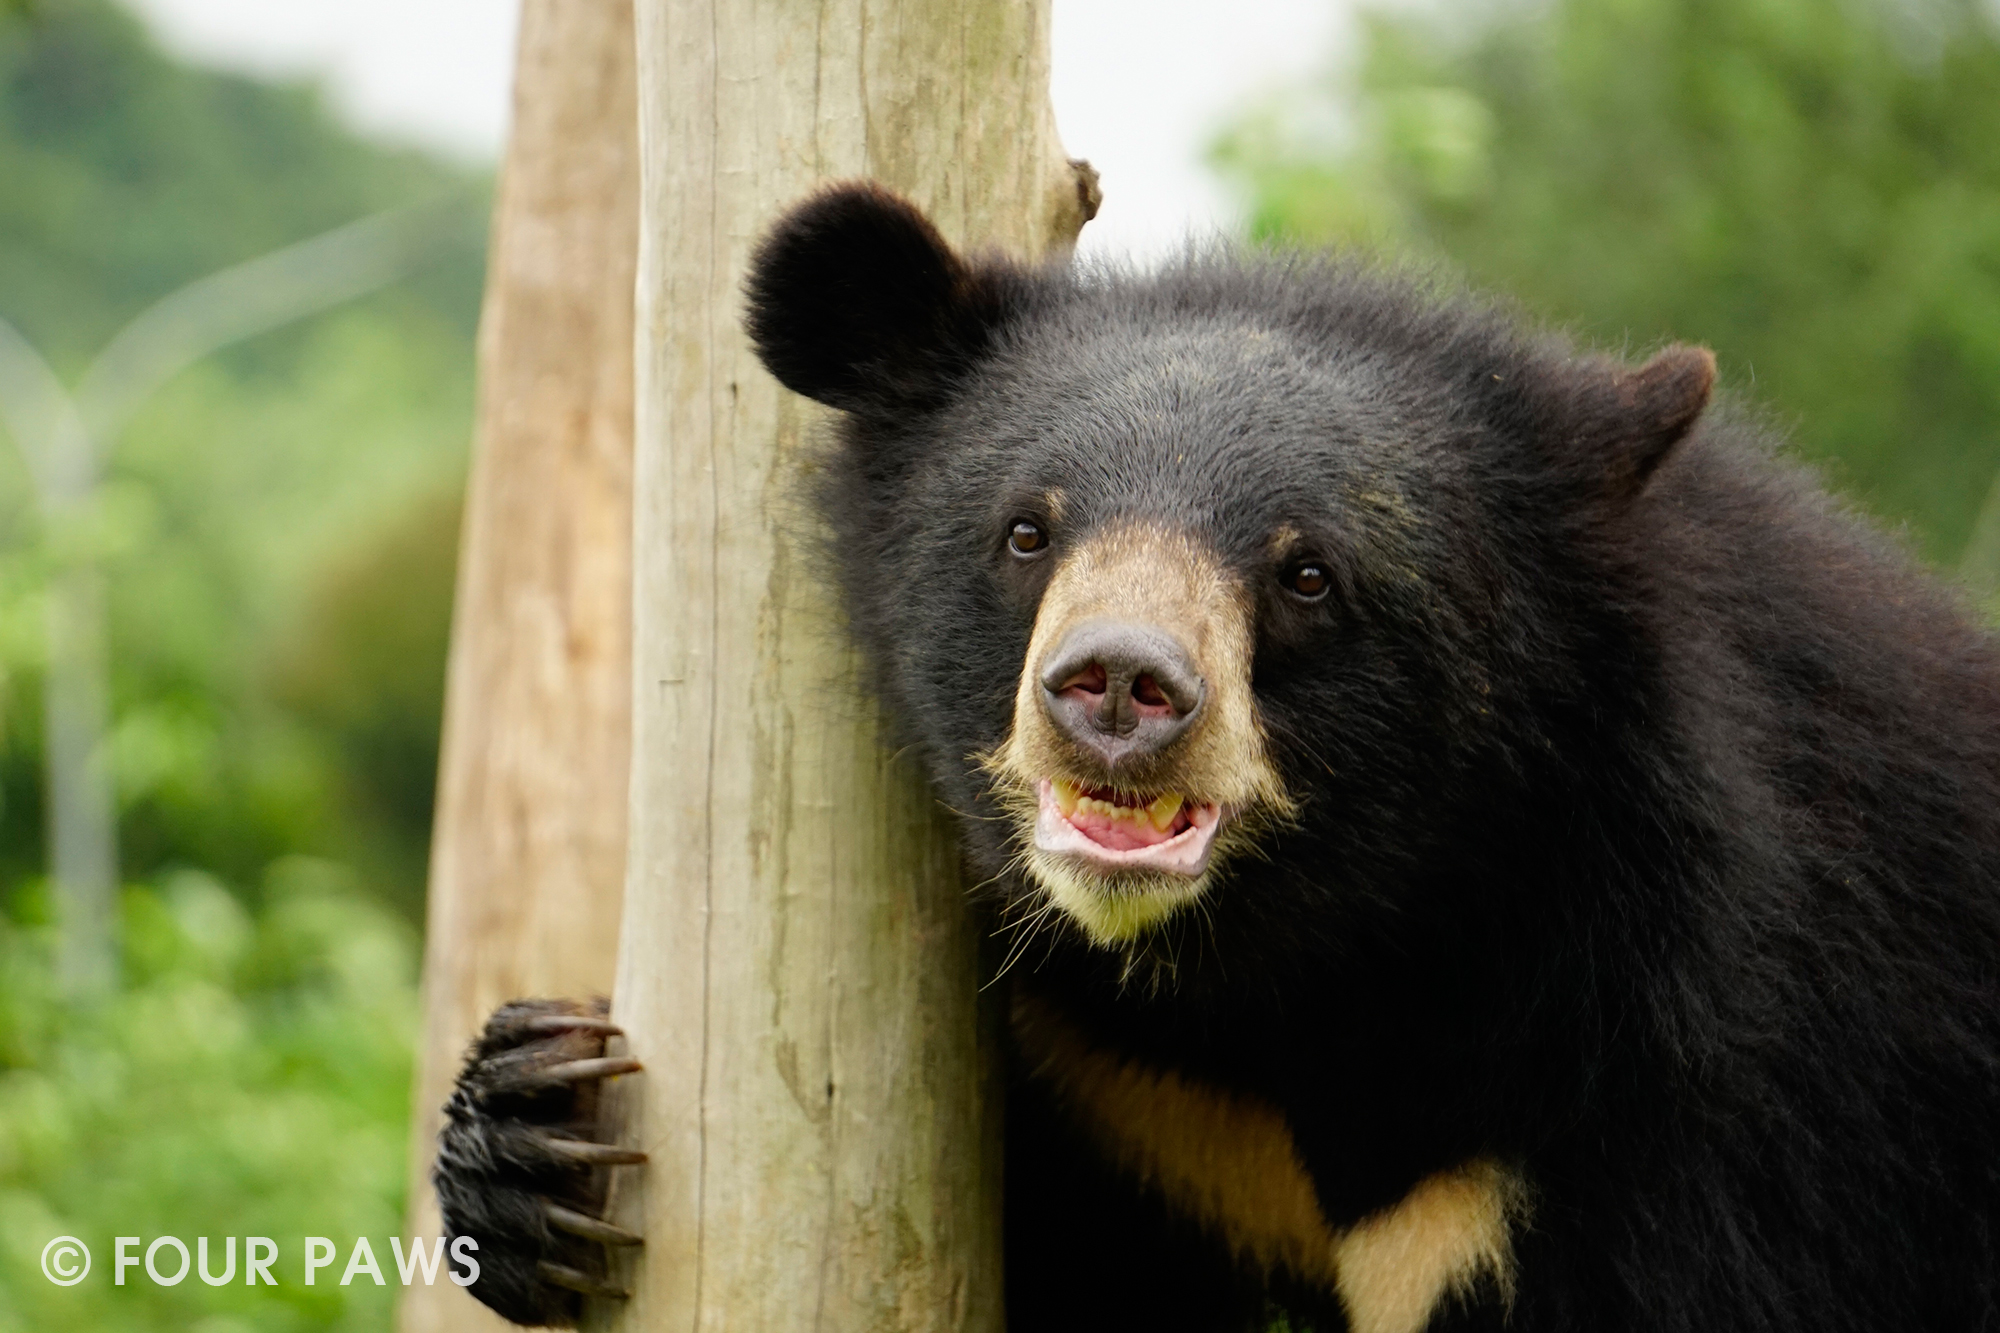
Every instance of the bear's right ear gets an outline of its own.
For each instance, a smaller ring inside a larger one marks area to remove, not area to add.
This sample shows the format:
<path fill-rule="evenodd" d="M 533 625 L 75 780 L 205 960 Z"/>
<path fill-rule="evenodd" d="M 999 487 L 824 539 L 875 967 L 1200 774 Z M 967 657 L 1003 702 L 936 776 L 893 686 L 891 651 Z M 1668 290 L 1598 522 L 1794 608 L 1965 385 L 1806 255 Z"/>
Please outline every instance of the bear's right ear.
<path fill-rule="evenodd" d="M 1707 348 L 1678 344 L 1664 348 L 1641 366 L 1634 369 L 1608 358 L 1590 358 L 1574 364 L 1576 438 L 1584 445 L 1585 466 L 1597 474 L 1606 494 L 1622 500 L 1638 495 L 1662 463 L 1691 431 L 1710 400 L 1717 373 L 1716 357 Z"/>
<path fill-rule="evenodd" d="M 877 185 L 859 182 L 833 186 L 792 209 L 775 224 L 754 253 L 746 283 L 748 332 L 763 363 L 788 389 L 852 413 L 888 413 L 933 405 L 985 345 L 992 328 L 1003 316 L 1004 269 L 968 267 L 913 205 Z"/>

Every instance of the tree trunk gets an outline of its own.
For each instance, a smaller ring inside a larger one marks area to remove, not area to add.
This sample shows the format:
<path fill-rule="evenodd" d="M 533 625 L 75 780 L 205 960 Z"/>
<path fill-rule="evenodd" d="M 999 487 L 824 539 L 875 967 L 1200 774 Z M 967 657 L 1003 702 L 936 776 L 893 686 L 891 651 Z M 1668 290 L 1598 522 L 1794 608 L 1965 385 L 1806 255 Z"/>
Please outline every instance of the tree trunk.
<path fill-rule="evenodd" d="M 951 239 L 1034 256 L 1072 241 L 1085 216 L 1078 174 L 1060 153 L 1047 94 L 1048 0 L 638 0 L 642 200 L 639 294 L 633 828 L 615 1012 L 648 1072 L 628 1084 L 630 1136 L 652 1158 L 618 1205 L 647 1235 L 629 1304 L 593 1315 L 627 1330 L 1000 1330 L 996 1031 L 977 996 L 978 932 L 963 900 L 952 834 L 914 771 L 885 750 L 875 705 L 862 695 L 805 495 L 817 410 L 784 392 L 756 363 L 740 326 L 740 288 L 750 247 L 781 209 L 832 178 L 872 176 L 923 206 Z"/>
<path fill-rule="evenodd" d="M 633 286 L 637 250 L 638 164 L 631 0 L 526 0 L 521 18 L 512 136 L 500 184 L 480 339 L 479 415 L 458 582 L 428 906 L 424 1030 L 416 1088 L 411 1161 L 412 1235 L 439 1235 L 438 1207 L 428 1179 L 442 1107 L 468 1044 L 492 1007 L 517 996 L 607 994 L 612 980 L 625 866 L 629 750 Z M 404 1333 L 509 1328 L 454 1285 L 409 1288 L 399 1319 Z"/>

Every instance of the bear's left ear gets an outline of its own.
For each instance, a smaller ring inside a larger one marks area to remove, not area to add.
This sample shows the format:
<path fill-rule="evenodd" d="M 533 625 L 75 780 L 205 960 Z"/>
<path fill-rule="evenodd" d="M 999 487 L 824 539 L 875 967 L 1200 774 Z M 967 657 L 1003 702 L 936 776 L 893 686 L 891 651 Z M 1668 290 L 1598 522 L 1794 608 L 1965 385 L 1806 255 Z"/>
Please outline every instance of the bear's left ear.
<path fill-rule="evenodd" d="M 1662 350 L 1638 368 L 1599 363 L 1583 398 L 1583 442 L 1612 495 L 1626 499 L 1639 493 L 1672 450 L 1691 430 L 1709 402 L 1716 375 L 1716 360 L 1711 350 L 1679 343 Z"/>
<path fill-rule="evenodd" d="M 1004 312 L 1007 269 L 996 265 L 974 269 L 952 251 L 931 223 L 910 203 L 870 182 L 833 186 L 792 209 L 773 226 L 753 255 L 746 284 L 748 332 L 762 362 L 786 387 L 830 406 L 857 413 L 892 413 L 936 403 L 961 371 L 979 355 Z"/>

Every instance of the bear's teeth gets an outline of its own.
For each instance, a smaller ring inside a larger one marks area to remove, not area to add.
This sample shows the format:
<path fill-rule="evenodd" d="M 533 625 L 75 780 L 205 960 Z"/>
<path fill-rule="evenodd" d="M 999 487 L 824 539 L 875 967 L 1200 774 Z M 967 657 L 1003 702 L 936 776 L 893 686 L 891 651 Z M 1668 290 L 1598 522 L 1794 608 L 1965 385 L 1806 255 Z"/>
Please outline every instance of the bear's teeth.
<path fill-rule="evenodd" d="M 1052 783 L 1053 793 L 1058 807 L 1064 818 L 1070 818 L 1076 813 L 1081 797 L 1081 789 L 1078 784 L 1062 779 L 1055 779 Z"/>
<path fill-rule="evenodd" d="M 1065 819 L 1074 819 L 1078 814 L 1135 823 L 1149 822 L 1156 831 L 1164 833 L 1171 829 L 1185 804 L 1185 797 L 1177 793 L 1163 794 L 1149 802 L 1128 804 L 1087 795 L 1082 784 L 1063 779 L 1050 779 L 1055 804 Z"/>

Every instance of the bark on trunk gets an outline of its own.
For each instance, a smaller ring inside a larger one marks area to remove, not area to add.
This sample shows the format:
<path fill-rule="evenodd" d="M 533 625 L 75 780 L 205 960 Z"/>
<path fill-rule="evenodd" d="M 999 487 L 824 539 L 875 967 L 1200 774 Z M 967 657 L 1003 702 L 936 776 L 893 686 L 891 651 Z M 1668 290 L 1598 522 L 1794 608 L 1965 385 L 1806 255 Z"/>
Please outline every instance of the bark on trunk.
<path fill-rule="evenodd" d="M 1034 256 L 1072 241 L 1085 216 L 1078 173 L 1060 152 L 1047 95 L 1048 0 L 637 0 L 642 156 L 632 840 L 615 1012 L 647 1070 L 626 1089 L 632 1138 L 652 1155 L 619 1207 L 648 1236 L 626 1307 L 592 1312 L 619 1329 L 1000 1330 L 996 1032 L 977 995 L 978 934 L 963 899 L 952 834 L 916 773 L 885 750 L 875 705 L 862 695 L 805 495 L 819 411 L 782 391 L 754 360 L 740 327 L 740 288 L 750 247 L 779 211 L 829 179 L 872 176 L 922 205 L 951 239 Z"/>
<path fill-rule="evenodd" d="M 512 135 L 500 183 L 479 346 L 481 390 L 456 602 L 428 906 L 425 1006 L 411 1149 L 412 1235 L 437 1236 L 441 1224 L 428 1178 L 442 1107 L 468 1044 L 493 1007 L 516 996 L 608 994 L 612 982 L 625 866 L 629 775 L 633 285 L 637 251 L 638 164 L 631 0 L 525 0 L 521 20 Z M 408 1289 L 399 1316 L 403 1333 L 510 1329 L 461 1290 L 442 1282 Z"/>

